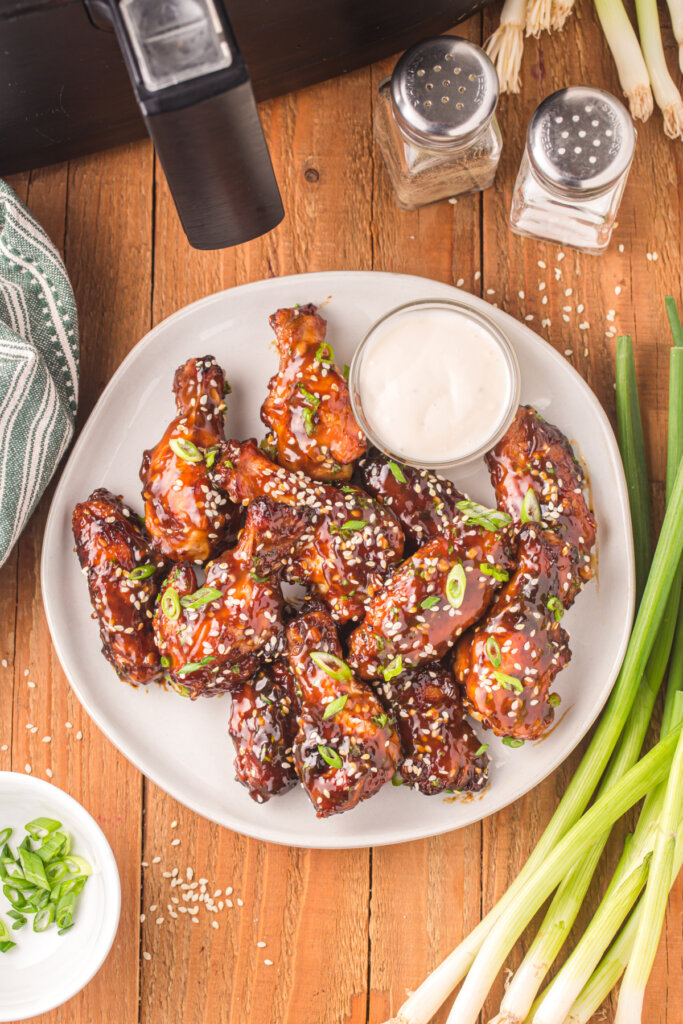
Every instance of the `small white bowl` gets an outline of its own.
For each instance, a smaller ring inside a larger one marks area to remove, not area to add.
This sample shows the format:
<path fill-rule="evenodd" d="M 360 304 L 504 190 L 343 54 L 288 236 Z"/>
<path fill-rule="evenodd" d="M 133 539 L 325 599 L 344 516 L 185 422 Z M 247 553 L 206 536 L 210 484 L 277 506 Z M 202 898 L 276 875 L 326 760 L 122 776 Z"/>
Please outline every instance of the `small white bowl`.
<path fill-rule="evenodd" d="M 58 819 L 72 838 L 74 853 L 84 857 L 92 866 L 93 872 L 79 897 L 73 927 L 61 937 L 55 925 L 38 935 L 32 931 L 32 917 L 20 931 L 10 933 L 17 946 L 9 952 L 0 955 L 0 1022 L 15 1022 L 45 1013 L 61 1005 L 78 993 L 93 977 L 108 955 L 118 928 L 121 900 L 120 880 L 115 859 L 104 833 L 86 810 L 62 790 L 42 780 L 16 772 L 0 772 L 0 830 L 9 825 L 15 830 L 9 842 L 14 851 L 25 834 L 24 825 L 40 815 Z M 12 920 L 6 915 L 10 906 L 0 889 L 0 915 L 11 930 Z"/>

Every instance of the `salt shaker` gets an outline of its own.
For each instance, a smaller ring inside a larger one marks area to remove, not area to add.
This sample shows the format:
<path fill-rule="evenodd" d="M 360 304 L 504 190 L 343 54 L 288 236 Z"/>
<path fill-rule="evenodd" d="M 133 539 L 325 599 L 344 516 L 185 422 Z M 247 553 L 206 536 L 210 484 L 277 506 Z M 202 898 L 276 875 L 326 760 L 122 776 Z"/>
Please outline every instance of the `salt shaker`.
<path fill-rule="evenodd" d="M 456 36 L 440 36 L 427 39 L 410 48 L 399 60 L 391 76 L 380 83 L 375 111 L 374 130 L 399 207 L 409 210 L 446 198 L 486 189 L 493 183 L 502 148 L 501 136 L 495 115 L 499 92 L 498 78 L 493 64 L 481 48 Z"/>
<path fill-rule="evenodd" d="M 528 126 L 526 146 L 514 190 L 510 216 L 511 228 L 519 234 L 560 243 L 588 253 L 601 253 L 608 246 L 634 153 L 636 134 L 632 121 L 623 104 L 610 94 L 596 88 L 575 86 L 563 89 L 547 97 L 536 110 Z"/>

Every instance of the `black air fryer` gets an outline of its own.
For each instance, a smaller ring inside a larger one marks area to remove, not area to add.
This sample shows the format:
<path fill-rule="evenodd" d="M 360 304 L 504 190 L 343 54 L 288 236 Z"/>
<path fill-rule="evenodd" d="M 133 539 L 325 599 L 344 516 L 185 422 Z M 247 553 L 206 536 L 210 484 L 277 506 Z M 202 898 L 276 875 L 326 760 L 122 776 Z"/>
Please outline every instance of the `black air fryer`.
<path fill-rule="evenodd" d="M 271 230 L 283 218 L 283 209 L 255 102 L 338 75 L 404 49 L 421 38 L 444 31 L 484 7 L 489 0 L 23 0 L 0 0 L 0 175 L 42 166 L 145 136 L 145 128 L 152 137 L 188 239 L 195 248 L 212 249 L 238 244 Z"/>

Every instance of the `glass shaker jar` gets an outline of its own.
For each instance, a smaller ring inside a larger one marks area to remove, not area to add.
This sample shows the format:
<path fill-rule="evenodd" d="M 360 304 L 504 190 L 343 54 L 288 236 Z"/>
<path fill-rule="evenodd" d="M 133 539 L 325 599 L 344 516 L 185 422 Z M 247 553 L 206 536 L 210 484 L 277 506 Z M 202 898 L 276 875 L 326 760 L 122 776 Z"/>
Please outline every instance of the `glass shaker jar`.
<path fill-rule="evenodd" d="M 486 189 L 493 183 L 502 148 L 501 136 L 495 115 L 499 92 L 498 78 L 493 64 L 481 48 L 458 36 L 439 36 L 422 41 L 409 49 L 399 60 L 391 76 L 380 83 L 375 111 L 374 130 L 399 207 L 410 210 L 447 198 Z"/>
<path fill-rule="evenodd" d="M 634 153 L 636 133 L 631 119 L 624 105 L 609 93 L 591 87 L 567 87 L 547 97 L 536 110 L 528 126 L 526 146 L 514 190 L 510 216 L 511 228 L 518 234 L 560 243 L 588 253 L 601 253 L 608 246 Z"/>

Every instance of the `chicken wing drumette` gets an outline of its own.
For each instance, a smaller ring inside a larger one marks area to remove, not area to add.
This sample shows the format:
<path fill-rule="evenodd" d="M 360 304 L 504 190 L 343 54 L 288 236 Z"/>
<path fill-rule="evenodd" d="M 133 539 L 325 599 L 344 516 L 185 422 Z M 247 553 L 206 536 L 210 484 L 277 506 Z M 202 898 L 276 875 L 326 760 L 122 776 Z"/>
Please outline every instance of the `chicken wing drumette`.
<path fill-rule="evenodd" d="M 508 533 L 471 525 L 459 527 L 457 536 L 438 536 L 426 543 L 388 578 L 382 588 L 368 603 L 364 620 L 349 637 L 349 662 L 363 678 L 376 678 L 397 675 L 405 669 L 443 658 L 459 636 L 483 615 L 512 565 Z"/>
<path fill-rule="evenodd" d="M 215 447 L 224 440 L 225 375 L 212 356 L 189 360 L 176 370 L 173 387 L 178 415 L 169 425 L 160 442 L 153 448 L 144 452 L 140 475 L 145 505 L 145 523 L 157 550 L 170 560 L 203 563 L 235 536 L 241 511 L 210 482 L 207 469 L 215 455 Z"/>
<path fill-rule="evenodd" d="M 381 694 L 392 711 L 399 737 L 402 756 L 399 771 L 405 783 L 427 795 L 450 791 L 479 792 L 487 783 L 488 758 L 482 745 L 464 715 L 461 692 L 450 673 L 438 663 L 410 671 L 377 685 Z"/>
<path fill-rule="evenodd" d="M 286 658 L 280 658 L 262 667 L 253 678 L 241 684 L 233 691 L 229 730 L 236 749 L 235 766 L 236 777 L 248 790 L 253 799 L 260 803 L 267 801 L 272 796 L 284 793 L 296 784 L 297 777 L 293 761 L 293 746 L 298 727 L 297 715 L 298 709 L 294 676 Z"/>
<path fill-rule="evenodd" d="M 302 471 L 315 480 L 344 482 L 351 477 L 354 462 L 366 449 L 366 440 L 353 415 L 347 382 L 335 364 L 332 347 L 325 341 L 326 323 L 312 304 L 293 308 L 280 309 L 270 317 L 270 324 L 275 334 L 280 363 L 278 373 L 269 381 L 269 393 L 261 409 L 262 421 L 272 429 L 279 464 L 289 470 Z"/>
<path fill-rule="evenodd" d="M 566 608 L 570 607 L 578 593 L 592 576 L 591 552 L 595 542 L 596 522 L 584 498 L 585 478 L 568 440 L 558 428 L 546 422 L 529 406 L 520 406 L 512 424 L 500 442 L 487 454 L 486 459 L 499 506 L 510 514 L 515 521 L 536 519 L 555 532 L 565 544 L 564 554 L 571 555 L 560 583 L 559 597 Z"/>
<path fill-rule="evenodd" d="M 74 510 L 72 524 L 80 564 L 87 579 L 94 618 L 98 619 L 103 653 L 121 678 L 134 685 L 146 684 L 160 678 L 163 670 L 153 637 L 152 618 L 156 598 L 168 563 L 152 549 L 150 539 L 136 514 L 118 498 L 105 489 L 98 489 L 84 502 L 78 504 Z"/>
<path fill-rule="evenodd" d="M 310 518 L 306 510 L 279 505 L 266 497 L 251 503 L 237 547 L 224 552 L 207 565 L 205 584 L 199 589 L 192 565 L 184 563 L 175 567 L 164 584 L 154 618 L 155 639 L 170 681 L 193 698 L 212 695 L 237 688 L 237 684 L 249 679 L 259 670 L 259 658 L 272 658 L 280 648 L 284 632 L 282 620 L 283 599 L 278 576 L 294 545 Z"/>
<path fill-rule="evenodd" d="M 300 705 L 299 728 L 294 747 L 296 770 L 320 818 L 348 810 L 375 794 L 394 774 L 399 757 L 399 744 L 395 730 L 381 703 L 368 684 L 354 677 L 349 667 L 341 660 L 342 652 L 334 623 L 328 611 L 313 610 L 290 622 L 287 628 L 289 659 L 297 680 Z"/>
<path fill-rule="evenodd" d="M 518 539 L 516 572 L 500 592 L 486 617 L 461 639 L 455 651 L 453 665 L 456 678 L 463 685 L 465 710 L 499 735 L 523 740 L 539 738 L 551 724 L 559 697 L 549 691 L 556 674 L 571 660 L 567 634 L 560 624 L 563 611 L 560 596 L 562 581 L 570 570 L 572 553 L 557 535 L 534 524 L 528 524 L 521 529 Z"/>
<path fill-rule="evenodd" d="M 309 527 L 302 536 L 284 570 L 284 577 L 290 582 L 303 582 L 327 603 L 338 623 L 358 620 L 363 616 L 366 600 L 379 590 L 387 573 L 399 562 L 403 551 L 403 532 L 394 515 L 359 488 L 348 485 L 341 488 L 313 482 L 301 473 L 293 473 L 276 465 L 251 440 L 243 443 L 232 441 L 221 447 L 212 471 L 217 486 L 226 490 L 234 502 L 247 504 L 264 493 L 279 502 L 309 509 L 313 517 Z"/>

